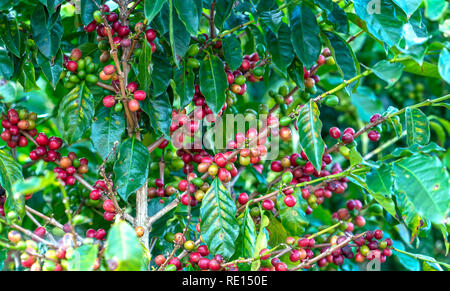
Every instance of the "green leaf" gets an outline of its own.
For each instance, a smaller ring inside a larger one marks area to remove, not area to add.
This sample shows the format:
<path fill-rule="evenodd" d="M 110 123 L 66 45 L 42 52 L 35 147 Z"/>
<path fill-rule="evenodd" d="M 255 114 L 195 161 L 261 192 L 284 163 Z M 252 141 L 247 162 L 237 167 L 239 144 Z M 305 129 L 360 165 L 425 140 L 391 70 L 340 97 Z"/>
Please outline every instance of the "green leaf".
<path fill-rule="evenodd" d="M 340 36 L 334 32 L 323 31 L 329 41 L 329 46 L 339 71 L 344 80 L 348 80 L 359 74 L 360 70 L 359 63 L 352 49 L 346 41 Z M 346 89 L 349 94 L 355 86 L 356 82 L 348 85 Z"/>
<path fill-rule="evenodd" d="M 145 41 L 143 45 L 141 54 L 139 57 L 139 62 L 137 66 L 138 71 L 137 75 L 137 79 L 141 87 L 145 90 L 148 95 L 150 87 L 150 86 L 152 78 L 151 79 L 152 69 L 151 63 L 152 57 L 152 50 L 150 45 Z"/>
<path fill-rule="evenodd" d="M 267 227 L 267 229 L 270 233 L 268 245 L 272 248 L 282 243 L 285 243 L 288 236 L 286 229 L 284 227 L 280 221 L 270 212 L 266 212 L 269 218 L 270 223 Z"/>
<path fill-rule="evenodd" d="M 407 107 L 405 112 L 405 116 L 407 131 L 407 140 L 408 146 L 412 146 L 414 144 L 425 145 L 429 143 L 430 139 L 430 129 L 429 122 L 427 117 L 420 109 Z"/>
<path fill-rule="evenodd" d="M 20 59 L 21 53 L 21 40 L 20 33 L 17 22 L 15 18 L 12 14 L 2 14 L 0 17 L 0 27 L 2 27 L 0 30 L 0 41 L 1 39 L 9 51 Z"/>
<path fill-rule="evenodd" d="M 268 242 L 267 239 L 268 235 L 266 233 L 268 232 L 264 229 L 269 225 L 270 222 L 269 219 L 266 215 L 262 214 L 260 223 L 259 227 L 259 231 L 255 244 L 255 249 L 253 254 L 253 258 L 257 258 L 258 257 L 261 250 L 267 247 Z M 251 266 L 251 270 L 254 271 L 259 269 L 260 265 L 260 260 L 256 260 L 252 262 Z"/>
<path fill-rule="evenodd" d="M 233 1 L 225 0 L 216 0 L 215 11 L 215 15 L 214 22 L 215 26 L 219 29 L 222 29 L 225 23 L 225 22 L 231 14 L 233 6 Z M 204 8 L 210 9 L 210 7 L 206 7 Z"/>
<path fill-rule="evenodd" d="M 8 80 L 9 79 L 10 79 L 14 71 L 14 65 L 11 59 L 8 54 L 8 51 L 5 49 L 1 47 L 0 48 L 0 76 Z"/>
<path fill-rule="evenodd" d="M 448 173 L 438 158 L 433 156 L 415 155 L 393 163 L 394 179 L 394 184 L 397 190 L 405 194 L 407 198 L 414 206 L 420 215 L 438 224 L 443 222 L 448 211 L 449 204 L 450 200 L 449 181 Z"/>
<path fill-rule="evenodd" d="M 124 115 L 122 112 L 115 112 L 113 108 L 107 108 L 102 106 L 94 118 L 92 126 L 91 139 L 95 149 L 103 160 L 106 158 L 113 148 L 116 141 L 120 144 L 122 135 L 125 131 L 126 123 Z M 111 153 L 110 158 L 112 158 L 115 156 Z"/>
<path fill-rule="evenodd" d="M 152 57 L 153 69 L 151 75 L 152 84 L 153 84 L 152 96 L 158 96 L 165 92 L 169 85 L 172 78 L 173 71 L 170 65 L 170 61 L 168 57 L 164 54 L 157 51 Z"/>
<path fill-rule="evenodd" d="M 358 16 L 367 23 L 367 27 L 370 33 L 380 40 L 386 43 L 390 47 L 394 46 L 401 38 L 404 21 L 399 18 L 400 12 L 398 8 L 389 0 L 381 0 L 377 1 L 367 0 L 355 0 L 354 5 L 355 11 Z"/>
<path fill-rule="evenodd" d="M 155 131 L 159 134 L 163 134 L 167 139 L 170 139 L 170 127 L 172 119 L 172 107 L 167 93 L 163 94 L 152 99 L 148 98 L 141 102 L 143 111 L 149 116 L 150 120 L 150 124 Z"/>
<path fill-rule="evenodd" d="M 169 19 L 169 38 L 171 46 L 172 52 L 172 56 L 177 67 L 179 63 L 179 59 L 183 58 L 187 51 L 189 47 L 190 39 L 190 34 L 187 30 L 183 23 L 173 9 L 172 0 L 169 0 L 169 14 L 170 12 Z"/>
<path fill-rule="evenodd" d="M 63 28 L 59 16 L 55 19 L 49 16 L 47 11 L 43 5 L 37 5 L 31 17 L 30 22 L 32 30 L 33 39 L 38 47 L 40 52 L 48 59 L 56 56 L 60 48 L 62 33 L 63 35 Z"/>
<path fill-rule="evenodd" d="M 174 5 L 178 13 L 180 20 L 184 23 L 187 30 L 190 34 L 196 36 L 198 32 L 199 23 L 199 19 L 201 15 L 198 14 L 199 10 L 198 11 L 196 1 L 192 0 L 174 0 Z"/>
<path fill-rule="evenodd" d="M 20 220 L 20 224 L 25 213 L 24 206 L 25 201 L 23 195 L 17 192 L 17 195 L 13 190 L 13 186 L 14 182 L 23 180 L 22 167 L 18 162 L 14 160 L 12 156 L 3 150 L 0 149 L 0 183 L 1 187 L 5 189 L 7 197 L 4 207 L 5 207 L 5 213 L 8 213 L 10 211 L 15 211 L 21 219 Z"/>
<path fill-rule="evenodd" d="M 401 76 L 403 71 L 404 65 L 400 63 L 391 63 L 385 60 L 382 60 L 376 64 L 371 68 L 374 74 L 380 78 L 388 83 L 387 89 L 388 88 L 392 86 L 399 80 Z"/>
<path fill-rule="evenodd" d="M 366 184 L 369 192 L 376 201 L 389 213 L 390 213 L 394 218 L 396 214 L 394 202 L 391 198 L 392 186 L 393 185 L 392 168 L 386 164 L 382 164 L 379 168 L 373 168 L 371 172 L 366 175 Z"/>
<path fill-rule="evenodd" d="M 295 52 L 304 65 L 308 68 L 315 64 L 320 54 L 321 48 L 321 44 L 319 36 L 320 30 L 314 14 L 310 8 L 302 4 L 301 5 L 295 6 L 291 12 L 290 20 L 291 24 L 291 40 Z"/>
<path fill-rule="evenodd" d="M 117 159 L 114 165 L 115 182 L 114 184 L 120 197 L 125 201 L 127 201 L 130 195 L 135 192 L 147 182 L 148 175 L 150 156 L 146 147 L 138 140 L 134 137 L 126 139 L 120 146 Z"/>
<path fill-rule="evenodd" d="M 349 27 L 348 22 L 348 18 L 347 14 L 337 3 L 333 2 L 333 10 L 326 15 L 327 19 L 333 24 L 336 31 L 337 32 L 344 33 L 348 33 Z"/>
<path fill-rule="evenodd" d="M 448 49 L 447 48 L 443 48 L 439 58 L 439 62 L 438 67 L 440 76 L 448 83 L 450 84 L 450 53 Z"/>
<path fill-rule="evenodd" d="M 39 52 L 37 54 L 37 62 L 45 76 L 52 86 L 54 90 L 60 78 L 60 77 L 63 70 L 63 59 L 61 50 L 59 50 L 54 60 L 49 60 L 43 55 Z"/>
<path fill-rule="evenodd" d="M 357 147 L 352 147 L 354 148 L 351 148 L 349 156 L 350 166 L 352 167 L 358 165 L 363 162 L 363 159 L 361 155 L 356 148 Z"/>
<path fill-rule="evenodd" d="M 397 257 L 399 261 L 407 270 L 414 271 L 420 271 L 420 265 L 419 261 L 412 257 L 408 255 L 395 251 L 392 253 Z M 405 249 L 404 245 L 400 242 L 394 240 L 393 245 L 395 248 L 404 251 Z"/>
<path fill-rule="evenodd" d="M 231 197 L 229 192 L 222 184 L 218 178 L 215 178 L 211 184 L 203 199 L 200 211 L 202 237 L 212 254 L 220 253 L 226 260 L 234 254 L 236 240 L 239 234 L 238 222 L 235 216 L 236 210 L 235 202 Z"/>
<path fill-rule="evenodd" d="M 247 204 L 240 226 L 240 230 L 239 235 L 236 241 L 236 251 L 234 255 L 237 258 L 242 257 L 247 258 L 252 257 L 255 249 L 256 237 L 256 228 L 252 218 L 250 214 L 250 209 Z"/>
<path fill-rule="evenodd" d="M 192 97 L 196 91 L 194 86 L 195 76 L 192 70 L 187 71 L 184 67 L 176 70 L 174 78 L 175 84 L 175 90 L 180 98 L 180 108 L 184 108 L 192 101 Z"/>
<path fill-rule="evenodd" d="M 86 132 L 90 129 L 94 112 L 95 101 L 93 95 L 86 85 L 83 82 L 81 85 L 76 87 L 62 99 L 58 110 L 57 121 L 57 126 L 64 140 L 69 144 L 71 144 L 77 141 L 86 134 Z"/>
<path fill-rule="evenodd" d="M 351 94 L 351 100 L 352 104 L 356 107 L 358 113 L 358 117 L 365 122 L 369 122 L 370 118 L 373 114 L 383 112 L 384 110 L 382 103 L 377 98 L 373 91 L 369 87 L 359 86 L 356 91 Z"/>
<path fill-rule="evenodd" d="M 298 87 L 303 91 L 305 87 L 304 82 L 304 68 L 302 64 L 298 65 L 296 65 L 296 62 L 293 62 L 288 68 L 288 74 L 290 78 L 294 81 L 297 86 Z"/>
<path fill-rule="evenodd" d="M 44 190 L 44 189 L 53 185 L 58 184 L 58 181 L 56 177 L 56 174 L 50 171 L 46 171 L 44 176 L 35 176 L 29 177 L 24 180 L 20 179 L 14 182 L 13 189 L 14 193 L 18 192 L 25 196 L 31 194 Z"/>
<path fill-rule="evenodd" d="M 279 212 L 281 223 L 289 235 L 296 236 L 301 236 L 305 233 L 305 228 L 309 223 L 309 219 L 302 208 L 302 204 L 306 203 L 304 199 L 301 196 L 301 192 L 299 187 L 291 195 L 297 200 L 296 204 L 292 207 L 288 207 L 284 202 L 285 194 L 278 195 L 277 200 L 277 208 Z"/>
<path fill-rule="evenodd" d="M 282 19 L 284 15 L 282 11 L 274 10 L 270 11 L 265 11 L 260 14 L 260 16 L 259 20 L 264 24 L 275 34 L 277 34 L 280 27 L 282 23 Z"/>
<path fill-rule="evenodd" d="M 94 2 L 93 0 L 80 0 L 80 13 L 81 19 L 84 25 L 87 25 L 94 20 L 93 18 L 93 14 L 98 8 Z M 101 4 L 101 1 L 97 0 L 94 1 L 98 4 Z"/>
<path fill-rule="evenodd" d="M 117 266 L 116 271 L 139 271 L 143 269 L 144 265 L 144 251 L 133 227 L 124 221 L 116 222 L 109 231 L 106 243 L 105 256 L 109 266 L 113 261 Z"/>
<path fill-rule="evenodd" d="M 385 156 L 384 156 L 382 160 L 392 159 L 400 157 L 408 157 L 413 155 L 419 153 L 427 154 L 435 152 L 445 152 L 445 149 L 442 148 L 433 142 L 432 142 L 425 146 L 423 146 L 416 144 L 415 144 L 408 148 L 402 148 L 400 147 L 395 149 L 392 153 Z"/>
<path fill-rule="evenodd" d="M 168 0 L 145 0 L 144 5 L 144 12 L 145 16 L 149 23 L 152 21 L 155 16 L 159 13 L 163 6 L 167 1 Z"/>
<path fill-rule="evenodd" d="M 437 21 L 438 20 L 444 15 L 445 11 L 447 11 L 448 3 L 446 0 L 425 0 L 425 13 L 426 17 L 433 21 Z"/>
<path fill-rule="evenodd" d="M 319 117 L 320 113 L 319 109 L 316 103 L 311 100 L 303 106 L 299 114 L 298 122 L 298 126 L 300 141 L 301 146 L 309 160 L 317 171 L 320 172 L 321 171 L 322 159 L 324 152 L 325 148 L 325 144 L 321 136 L 322 124 Z"/>
<path fill-rule="evenodd" d="M 19 76 L 19 80 L 24 87 L 25 92 L 31 91 L 34 90 L 40 90 L 40 89 L 36 83 L 35 73 L 35 69 L 33 64 L 30 60 L 26 59 L 22 64 L 21 72 Z"/>
<path fill-rule="evenodd" d="M 422 0 L 394 0 L 392 1 L 403 10 L 408 17 L 409 18 L 418 8 L 422 2 Z"/>
<path fill-rule="evenodd" d="M 242 62 L 242 55 L 241 44 L 239 38 L 232 36 L 230 36 L 225 38 L 222 40 L 223 46 L 222 44 L 224 56 L 226 62 L 229 66 L 232 71 L 234 71 L 239 68 Z"/>
<path fill-rule="evenodd" d="M 95 263 L 97 258 L 98 252 L 98 245 L 82 245 L 74 250 L 72 257 L 68 261 L 67 267 L 69 271 L 93 271 Z"/>
<path fill-rule="evenodd" d="M 199 74 L 200 82 L 200 88 L 202 93 L 205 97 L 207 105 L 210 107 L 214 114 L 217 114 L 221 110 L 225 103 L 226 96 L 225 92 L 228 88 L 228 84 L 227 77 L 225 72 L 223 63 L 217 56 L 213 55 L 209 55 L 206 59 L 202 61 Z"/>
<path fill-rule="evenodd" d="M 436 78 L 440 79 L 441 77 L 437 65 L 427 62 L 423 62 L 422 65 L 418 64 L 415 60 L 411 59 L 407 59 L 409 60 L 401 61 L 401 63 L 405 66 L 403 70 L 406 72 L 412 73 L 417 75 L 429 77 Z"/>
<path fill-rule="evenodd" d="M 19 84 L 21 83 L 16 83 L 12 81 L 10 81 L 5 83 L 5 84 L 0 86 L 0 95 L 2 102 L 7 103 L 11 103 L 15 102 L 24 96 L 23 87 Z"/>
<path fill-rule="evenodd" d="M 270 29 L 266 29 L 266 43 L 270 44 L 268 47 L 268 51 L 272 57 L 272 61 L 276 69 L 283 74 L 284 77 L 287 77 L 287 69 L 292 62 L 294 58 L 292 44 L 291 44 L 289 27 L 284 23 L 280 27 L 278 31 L 278 36 L 273 33 Z"/>

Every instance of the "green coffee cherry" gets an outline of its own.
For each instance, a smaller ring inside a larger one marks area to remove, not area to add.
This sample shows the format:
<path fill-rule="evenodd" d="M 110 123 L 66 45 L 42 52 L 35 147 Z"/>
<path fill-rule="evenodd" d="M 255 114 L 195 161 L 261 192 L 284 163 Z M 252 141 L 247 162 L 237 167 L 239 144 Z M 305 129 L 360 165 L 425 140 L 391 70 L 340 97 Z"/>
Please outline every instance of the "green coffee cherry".
<path fill-rule="evenodd" d="M 241 75 L 236 78 L 235 79 L 234 83 L 239 85 L 243 85 L 245 83 L 246 79 L 244 75 Z"/>
<path fill-rule="evenodd" d="M 339 98 L 337 96 L 333 95 L 330 95 L 326 97 L 324 101 L 326 105 L 330 107 L 334 107 L 339 104 Z"/>
<path fill-rule="evenodd" d="M 187 52 L 187 55 L 191 57 L 193 57 L 197 55 L 199 51 L 199 46 L 196 44 L 194 44 L 190 46 Z"/>
<path fill-rule="evenodd" d="M 279 120 L 281 126 L 288 126 L 291 122 L 292 121 L 290 117 L 288 116 L 284 116 L 280 118 L 280 122 Z"/>

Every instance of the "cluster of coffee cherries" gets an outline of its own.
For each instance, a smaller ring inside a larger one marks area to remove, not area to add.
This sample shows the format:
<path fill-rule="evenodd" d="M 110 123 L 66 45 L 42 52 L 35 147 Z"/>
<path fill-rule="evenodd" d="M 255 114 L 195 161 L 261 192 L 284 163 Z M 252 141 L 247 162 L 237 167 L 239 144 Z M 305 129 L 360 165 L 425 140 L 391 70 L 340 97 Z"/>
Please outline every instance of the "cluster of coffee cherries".
<path fill-rule="evenodd" d="M 186 251 L 190 252 L 188 262 L 192 267 L 197 266 L 201 270 L 205 270 L 218 271 L 222 269 L 221 265 L 224 261 L 223 257 L 219 253 L 210 259 L 208 257 L 210 253 L 208 247 L 204 245 L 195 246 L 195 243 L 191 240 L 186 240 L 182 233 L 177 233 L 174 237 L 175 243 L 182 245 Z M 172 257 L 167 263 L 166 270 L 182 270 L 182 265 L 181 260 L 177 257 Z M 166 258 L 162 255 L 158 255 L 154 260 L 156 265 L 159 266 L 163 265 L 166 261 Z"/>
<path fill-rule="evenodd" d="M 60 158 L 58 163 L 59 167 L 54 167 L 54 171 L 59 179 L 65 182 L 66 185 L 74 185 L 76 181 L 75 174 L 79 174 L 81 176 L 89 171 L 88 165 L 88 161 L 86 158 L 82 158 L 78 159 L 76 154 L 74 152 L 70 152 L 67 156 Z"/>
<path fill-rule="evenodd" d="M 24 109 L 20 109 L 18 113 L 15 109 L 9 109 L 7 115 L 7 119 L 2 120 L 1 124 L 5 130 L 2 134 L 2 138 L 3 140 L 7 139 L 7 145 L 13 148 L 17 146 L 23 147 L 28 145 L 27 137 L 22 134 L 26 132 L 30 137 L 35 139 L 36 144 L 36 148 L 30 152 L 29 156 L 32 161 L 36 161 L 41 159 L 46 162 L 56 162 L 59 166 L 53 169 L 54 171 L 60 179 L 68 185 L 74 185 L 76 181 L 74 174 L 78 173 L 78 174 L 82 175 L 88 172 L 88 162 L 86 158 L 77 159 L 76 154 L 72 152 L 66 157 L 62 157 L 60 153 L 57 150 L 61 148 L 63 142 L 60 138 L 53 136 L 49 137 L 44 133 L 37 134 L 35 122 L 37 117 L 35 113 L 29 113 Z"/>
<path fill-rule="evenodd" d="M 159 198 L 165 197 L 169 197 L 171 196 L 177 191 L 175 187 L 171 185 L 165 185 L 163 181 L 163 179 L 159 178 L 155 179 L 151 179 L 149 183 L 148 192 L 148 198 L 153 199 L 151 198 L 161 197 Z"/>
<path fill-rule="evenodd" d="M 188 192 L 181 196 L 181 203 L 184 205 L 188 205 L 195 206 L 202 201 L 205 194 L 208 190 L 210 185 L 206 182 L 204 182 L 201 178 L 197 177 L 195 173 L 190 173 L 187 180 L 183 180 L 179 181 L 178 185 L 178 189 L 182 192 Z"/>
<path fill-rule="evenodd" d="M 387 257 L 390 257 L 392 254 L 392 249 L 393 241 L 389 238 L 382 240 L 384 235 L 382 229 L 378 229 L 374 231 L 367 231 L 364 236 L 357 239 L 354 242 L 358 248 L 357 247 L 356 253 L 354 258 L 357 263 L 363 263 L 366 259 L 370 261 L 378 259 L 380 263 L 384 263 Z"/>
<path fill-rule="evenodd" d="M 104 240 L 104 239 L 106 236 L 106 231 L 103 229 L 97 229 L 99 230 L 92 229 L 88 229 L 86 232 L 86 238 L 94 238 L 98 240 Z"/>
<path fill-rule="evenodd" d="M 1 124 L 4 129 L 0 136 L 3 141 L 5 141 L 10 148 L 21 147 L 25 147 L 28 145 L 28 141 L 27 137 L 23 135 L 24 132 L 33 137 L 37 135 L 36 125 L 36 121 L 37 117 L 36 113 L 29 112 L 25 109 L 20 109 L 19 112 L 14 109 L 9 109 L 7 113 L 6 118 L 1 121 Z"/>
<path fill-rule="evenodd" d="M 353 232 L 355 226 L 357 227 L 361 227 L 365 226 L 366 222 L 364 217 L 360 213 L 363 206 L 361 201 L 356 199 L 352 200 L 347 200 L 345 208 L 341 208 L 337 211 L 332 214 L 332 218 L 333 222 L 340 221 L 345 222 L 345 231 Z"/>
<path fill-rule="evenodd" d="M 93 13 L 94 20 L 90 23 L 84 28 L 86 32 L 90 33 L 96 30 L 97 34 L 98 47 L 102 52 L 100 59 L 101 62 L 107 62 L 110 57 L 109 51 L 110 47 L 108 37 L 107 29 L 103 23 L 102 14 L 103 13 L 108 23 L 111 28 L 111 34 L 113 38 L 113 42 L 116 47 L 120 47 L 125 48 L 131 46 L 131 40 L 129 36 L 131 32 L 129 25 L 124 25 L 119 21 L 119 17 L 117 13 L 110 11 L 110 7 L 106 4 L 102 6 L 102 11 L 98 10 Z M 138 23 L 135 27 L 136 32 L 142 27 L 137 27 L 144 24 Z"/>
<path fill-rule="evenodd" d="M 97 180 L 93 187 L 94 188 L 90 193 L 90 199 L 95 201 L 99 200 L 103 197 L 102 194 L 108 190 L 107 183 L 103 180 Z M 116 215 L 116 208 L 113 201 L 105 198 L 102 206 L 104 210 L 105 211 L 103 216 L 106 221 L 113 221 Z M 110 188 L 113 189 L 113 182 L 109 180 L 110 186 Z"/>
<path fill-rule="evenodd" d="M 226 69 L 227 78 L 229 86 L 229 88 L 234 94 L 241 95 L 245 94 L 246 90 L 247 90 L 246 81 L 253 82 L 258 82 L 263 79 L 264 71 L 264 67 L 256 67 L 257 63 L 261 60 L 257 52 L 252 53 L 254 54 L 244 56 L 241 65 L 237 70 L 233 71 Z"/>
<path fill-rule="evenodd" d="M 249 128 L 245 135 L 242 133 L 236 133 L 234 140 L 230 141 L 227 146 L 230 149 L 239 149 L 239 161 L 240 165 L 244 166 L 259 164 L 261 160 L 267 153 L 267 149 L 265 145 L 267 140 L 267 136 L 261 136 L 259 132 L 254 128 Z"/>
<path fill-rule="evenodd" d="M 317 92 L 316 83 L 317 85 L 320 81 L 320 77 L 319 76 L 315 74 L 320 66 L 325 65 L 323 64 L 333 65 L 335 61 L 333 57 L 329 48 L 324 48 L 319 56 L 318 60 L 317 60 L 315 65 L 313 65 L 308 71 L 305 67 L 304 70 L 304 84 L 306 88 L 310 93 L 314 94 Z"/>
<path fill-rule="evenodd" d="M 332 138 L 337 139 L 341 138 L 341 140 L 343 144 L 349 144 L 353 143 L 355 134 L 356 133 L 354 129 L 350 127 L 345 129 L 341 137 L 341 133 L 340 129 L 336 127 L 333 127 L 329 129 L 329 133 Z M 376 130 L 371 130 L 368 134 L 369 139 L 373 142 L 377 142 L 380 138 L 381 137 L 380 133 Z M 381 115 L 377 113 L 377 114 L 372 115 L 370 119 L 370 123 L 374 123 L 375 122 L 381 118 Z"/>
<path fill-rule="evenodd" d="M 300 183 L 311 181 L 312 177 L 324 177 L 342 172 L 342 169 L 339 164 L 333 164 L 330 171 L 326 170 L 327 165 L 332 164 L 332 159 L 331 155 L 327 154 L 323 156 L 321 169 L 320 173 L 316 170 L 303 151 L 299 154 L 294 152 L 291 156 L 286 156 L 280 160 L 273 161 L 271 165 L 271 170 L 279 173 L 284 172 L 281 177 L 284 184 L 294 185 Z M 301 195 L 308 203 L 308 207 L 305 212 L 309 214 L 319 205 L 323 203 L 325 198 L 331 198 L 333 192 L 339 194 L 344 192 L 347 187 L 346 178 L 343 178 L 338 181 L 331 181 L 322 187 L 306 187 L 301 190 Z M 263 207 L 268 210 L 272 210 L 273 201 L 268 199 L 266 203 L 269 208 L 264 207 L 264 200 Z M 291 188 L 281 191 L 286 195 L 291 195 L 294 190 Z"/>
<path fill-rule="evenodd" d="M 63 71 L 61 77 L 65 78 L 64 85 L 65 88 L 70 89 L 74 88 L 78 84 L 84 80 L 88 83 L 93 84 L 97 83 L 98 79 L 96 73 L 99 69 L 99 65 L 93 62 L 93 60 L 91 56 L 82 57 L 82 52 L 79 48 L 74 48 L 71 52 L 68 58 L 65 54 L 63 58 L 64 60 L 63 64 L 66 70 Z"/>
<path fill-rule="evenodd" d="M 20 253 L 20 258 L 21 266 L 32 271 L 59 271 L 68 270 L 68 260 L 74 258 L 74 251 L 73 236 L 71 228 L 68 224 L 64 224 L 63 231 L 66 233 L 57 241 L 58 249 L 49 249 L 43 252 L 36 239 L 23 240 L 22 236 L 18 231 L 14 230 L 9 231 L 8 235 L 8 239 Z M 85 244 L 91 244 L 96 243 L 92 240 L 97 238 L 98 242 L 104 240 L 106 233 L 105 229 L 89 229 L 86 233 L 86 237 L 83 242 Z M 44 227 L 38 227 L 33 232 L 33 234 L 40 238 L 44 238 L 47 232 Z M 97 258 L 93 266 L 94 271 L 100 268 L 100 260 Z M 99 243 L 99 247 L 102 249 L 103 245 Z"/>
<path fill-rule="evenodd" d="M 142 90 L 138 90 L 138 84 L 135 82 L 129 82 L 126 88 L 129 98 L 127 102 L 128 109 L 132 112 L 137 112 L 140 108 L 139 101 L 145 100 L 146 96 L 146 92 Z M 108 95 L 103 98 L 102 102 L 105 107 L 109 108 L 113 107 L 116 112 L 122 111 L 123 106 L 121 102 L 119 97 L 111 95 Z M 114 65 L 108 65 L 104 67 L 103 71 L 107 77 L 115 74 L 115 69 Z"/>

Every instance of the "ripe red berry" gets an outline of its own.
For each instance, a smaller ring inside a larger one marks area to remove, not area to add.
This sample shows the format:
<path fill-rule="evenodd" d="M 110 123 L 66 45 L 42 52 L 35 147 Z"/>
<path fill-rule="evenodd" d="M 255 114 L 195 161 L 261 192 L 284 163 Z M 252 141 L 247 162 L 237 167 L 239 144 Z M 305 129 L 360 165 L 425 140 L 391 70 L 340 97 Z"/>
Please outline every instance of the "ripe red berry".
<path fill-rule="evenodd" d="M 62 145 L 62 140 L 60 138 L 56 137 L 51 137 L 49 140 L 48 144 L 48 148 L 51 150 L 58 150 Z"/>
<path fill-rule="evenodd" d="M 373 130 L 368 133 L 368 135 L 369 139 L 373 142 L 377 142 L 380 138 L 381 135 L 380 134 L 378 131 Z"/>
<path fill-rule="evenodd" d="M 128 84 L 126 88 L 130 93 L 134 93 L 138 88 L 138 84 L 135 82 L 132 82 L 128 83 Z"/>
<path fill-rule="evenodd" d="M 106 236 L 106 231 L 103 229 L 98 229 L 95 236 L 96 239 L 101 240 Z"/>
<path fill-rule="evenodd" d="M 353 142 L 354 138 L 352 134 L 348 133 L 344 133 L 342 137 L 342 141 L 344 144 L 348 144 Z"/>
<path fill-rule="evenodd" d="M 219 167 L 223 168 L 227 164 L 227 160 L 224 154 L 220 153 L 219 153 L 214 156 L 214 161 Z"/>
<path fill-rule="evenodd" d="M 95 200 L 99 200 L 101 197 L 101 191 L 99 189 L 95 189 L 91 191 L 90 194 L 90 199 Z"/>
<path fill-rule="evenodd" d="M 146 97 L 146 92 L 142 90 L 137 90 L 139 91 L 135 91 L 133 95 L 134 98 L 139 101 L 143 101 Z"/>
<path fill-rule="evenodd" d="M 381 229 L 377 229 L 376 231 L 375 229 L 374 235 L 375 239 L 379 240 L 383 238 L 383 231 Z"/>
<path fill-rule="evenodd" d="M 366 223 L 365 219 L 363 219 L 365 218 L 361 216 L 357 216 L 354 221 L 356 226 L 359 227 L 363 227 Z"/>
<path fill-rule="evenodd" d="M 286 195 L 285 199 L 284 197 L 284 204 L 285 202 L 286 206 L 291 207 L 295 206 L 296 202 L 295 196 L 294 198 L 292 195 Z"/>
<path fill-rule="evenodd" d="M 238 198 L 238 202 L 242 205 L 246 204 L 247 203 L 249 198 L 247 194 L 245 193 L 241 193 Z"/>
<path fill-rule="evenodd" d="M 274 207 L 274 202 L 272 200 L 268 199 L 267 199 L 263 201 L 262 206 L 265 210 L 269 210 L 269 211 L 273 209 Z"/>
<path fill-rule="evenodd" d="M 370 119 L 370 123 L 373 123 L 377 121 L 381 116 L 381 115 L 377 113 L 373 115 L 372 115 Z"/>
<path fill-rule="evenodd" d="M 69 71 L 73 72 L 77 71 L 78 67 L 78 66 L 77 62 L 71 60 L 67 63 L 66 67 Z"/>
<path fill-rule="evenodd" d="M 134 99 L 132 99 L 128 101 L 128 109 L 130 109 L 130 111 L 134 112 L 139 110 L 140 106 L 138 101 Z"/>
<path fill-rule="evenodd" d="M 200 255 L 204 257 L 209 255 L 209 250 L 207 246 L 205 245 L 200 245 L 199 247 L 198 245 L 197 251 Z"/>
<path fill-rule="evenodd" d="M 106 221 L 110 221 L 114 220 L 116 214 L 112 212 L 104 212 L 104 218 Z"/>
<path fill-rule="evenodd" d="M 44 146 L 48 145 L 49 141 L 48 137 L 44 134 L 46 133 L 39 133 L 36 137 L 35 139 L 38 145 L 43 146 Z"/>
<path fill-rule="evenodd" d="M 355 130 L 352 128 L 346 128 L 343 133 L 345 134 L 349 134 L 353 136 L 355 134 Z"/>
<path fill-rule="evenodd" d="M 112 200 L 108 199 L 103 202 L 103 209 L 107 212 L 115 213 L 113 212 L 115 212 L 115 208 L 114 204 Z"/>
<path fill-rule="evenodd" d="M 155 263 L 157 266 L 161 266 L 166 260 L 164 256 L 163 255 L 159 255 L 155 257 Z"/>
<path fill-rule="evenodd" d="M 96 230 L 92 229 L 88 229 L 86 232 L 86 237 L 89 238 L 94 238 L 96 235 Z"/>
<path fill-rule="evenodd" d="M 209 266 L 210 260 L 206 258 L 200 258 L 199 262 L 198 263 L 199 268 L 203 270 L 205 270 L 209 269 Z"/>
<path fill-rule="evenodd" d="M 151 29 L 149 29 L 145 32 L 146 36 L 146 37 L 149 42 L 153 42 L 156 38 L 157 35 L 155 30 Z"/>
<path fill-rule="evenodd" d="M 113 107 L 116 103 L 116 101 L 114 97 L 115 96 L 109 95 L 108 95 L 104 97 L 102 101 L 104 106 L 108 108 L 109 108 Z"/>
<path fill-rule="evenodd" d="M 209 267 L 212 271 L 216 271 L 220 270 L 221 266 L 220 267 L 220 262 L 215 259 L 213 259 L 209 261 Z"/>
<path fill-rule="evenodd" d="M 339 129 L 340 128 L 335 127 L 331 127 L 333 128 L 330 128 L 329 133 L 332 138 L 337 139 L 340 137 L 341 133 Z"/>
<path fill-rule="evenodd" d="M 319 65 L 321 65 L 325 64 L 326 60 L 326 59 L 323 55 L 319 55 L 319 57 L 317 61 L 318 66 Z"/>

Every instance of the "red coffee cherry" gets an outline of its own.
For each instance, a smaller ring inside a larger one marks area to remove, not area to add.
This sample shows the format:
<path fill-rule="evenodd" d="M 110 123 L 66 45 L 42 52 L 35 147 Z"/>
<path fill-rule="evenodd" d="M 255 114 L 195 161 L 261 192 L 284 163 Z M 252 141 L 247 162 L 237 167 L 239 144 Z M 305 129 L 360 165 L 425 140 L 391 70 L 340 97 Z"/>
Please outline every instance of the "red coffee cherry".
<path fill-rule="evenodd" d="M 134 112 L 140 109 L 140 106 L 138 101 L 134 99 L 132 99 L 128 101 L 128 107 L 130 111 Z"/>
<path fill-rule="evenodd" d="M 108 199 L 103 202 L 103 209 L 107 212 L 113 213 L 115 212 L 115 208 L 114 204 L 112 200 Z"/>
<path fill-rule="evenodd" d="M 272 200 L 268 199 L 267 199 L 263 201 L 262 206 L 265 210 L 269 210 L 269 211 L 273 209 L 274 207 L 274 202 Z"/>
<path fill-rule="evenodd" d="M 109 108 L 113 107 L 116 103 L 115 97 L 111 95 L 108 95 L 104 97 L 102 101 L 104 106 L 108 108 Z"/>
<path fill-rule="evenodd" d="M 341 132 L 340 132 L 339 128 L 335 127 L 331 127 L 333 128 L 330 128 L 329 133 L 332 138 L 337 139 L 341 136 Z"/>
<path fill-rule="evenodd" d="M 247 194 L 245 193 L 241 193 L 238 198 L 238 202 L 242 205 L 246 204 L 248 202 L 249 198 Z"/>
<path fill-rule="evenodd" d="M 373 130 L 368 133 L 369 140 L 371 140 L 373 142 L 377 142 L 380 138 L 381 137 L 380 133 L 374 130 Z"/>
<path fill-rule="evenodd" d="M 135 91 L 133 95 L 134 98 L 139 101 L 143 101 L 146 97 L 146 92 L 142 90 L 137 90 L 139 91 Z"/>

